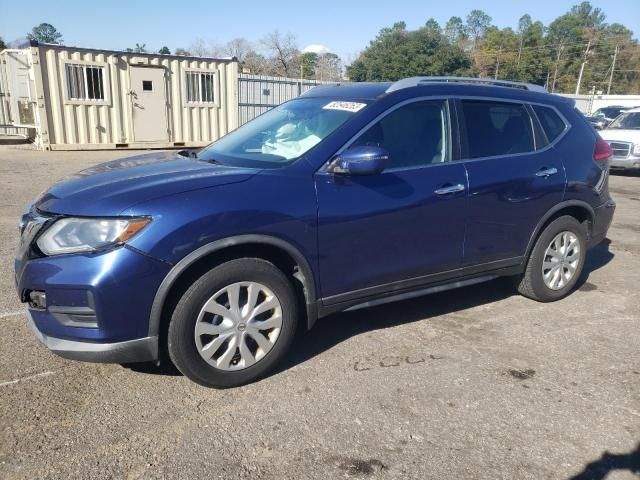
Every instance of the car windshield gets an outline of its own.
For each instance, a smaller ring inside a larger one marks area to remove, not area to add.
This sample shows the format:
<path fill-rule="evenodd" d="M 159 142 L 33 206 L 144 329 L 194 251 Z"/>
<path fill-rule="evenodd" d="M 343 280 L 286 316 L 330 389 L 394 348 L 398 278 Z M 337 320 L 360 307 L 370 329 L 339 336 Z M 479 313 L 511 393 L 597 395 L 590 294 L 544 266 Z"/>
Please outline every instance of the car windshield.
<path fill-rule="evenodd" d="M 359 101 L 336 101 L 325 98 L 299 98 L 283 104 L 269 111 L 225 136 L 198 153 L 198 158 L 204 161 L 214 161 L 227 165 L 255 168 L 272 168 L 292 163 L 306 153 L 323 140 L 341 125 L 365 107 L 366 103 Z"/>
<path fill-rule="evenodd" d="M 630 112 L 628 113 L 623 113 L 612 122 L 608 128 L 609 129 L 640 129 L 640 112 Z"/>
<path fill-rule="evenodd" d="M 617 117 L 620 113 L 622 109 L 616 108 L 601 108 L 594 113 L 594 116 L 600 117 L 613 118 Z"/>

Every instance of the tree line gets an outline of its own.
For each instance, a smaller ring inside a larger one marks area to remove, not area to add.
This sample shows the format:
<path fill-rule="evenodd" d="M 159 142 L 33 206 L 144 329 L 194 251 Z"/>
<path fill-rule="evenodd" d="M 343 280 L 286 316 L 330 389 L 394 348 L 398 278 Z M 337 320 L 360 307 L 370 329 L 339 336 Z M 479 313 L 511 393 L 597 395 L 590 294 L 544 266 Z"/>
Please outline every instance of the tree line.
<path fill-rule="evenodd" d="M 567 93 L 599 91 L 615 94 L 640 94 L 640 45 L 630 29 L 619 23 L 607 23 L 605 13 L 585 0 L 546 25 L 526 14 L 521 17 L 516 28 L 499 28 L 492 24 L 492 18 L 483 10 L 473 10 L 464 18 L 452 16 L 443 27 L 431 17 L 417 30 L 408 30 L 405 22 L 397 22 L 381 31 L 349 66 L 344 67 L 339 55 L 325 51 L 301 51 L 295 34 L 274 30 L 255 42 L 242 38 L 235 38 L 223 44 L 209 44 L 200 37 L 187 46 L 175 48 L 173 55 L 217 57 L 237 57 L 246 73 L 336 81 L 343 79 L 354 81 L 391 81 L 414 75 L 459 76 L 485 77 L 529 82 L 545 86 L 549 91 Z M 33 28 L 26 38 L 46 43 L 63 43 L 62 34 L 49 24 L 44 23 Z M 145 43 L 137 43 L 126 51 L 141 53 L 149 51 Z M 164 45 L 157 53 L 169 55 L 173 52 Z M 0 50 L 6 46 L 0 37 Z"/>
<path fill-rule="evenodd" d="M 593 90 L 614 94 L 640 94 L 640 47 L 631 30 L 619 23 L 607 24 L 605 13 L 585 0 L 554 20 L 547 26 L 526 14 L 520 17 L 516 31 L 509 27 L 501 29 L 492 24 L 492 18 L 482 10 L 473 10 L 463 19 L 453 15 L 442 28 L 433 18 L 428 20 L 418 30 L 409 30 L 403 21 L 382 30 L 346 69 L 348 78 L 353 81 L 387 81 L 415 75 L 447 75 L 482 77 L 523 81 L 546 86 L 549 91 L 567 93 L 588 93 Z"/>

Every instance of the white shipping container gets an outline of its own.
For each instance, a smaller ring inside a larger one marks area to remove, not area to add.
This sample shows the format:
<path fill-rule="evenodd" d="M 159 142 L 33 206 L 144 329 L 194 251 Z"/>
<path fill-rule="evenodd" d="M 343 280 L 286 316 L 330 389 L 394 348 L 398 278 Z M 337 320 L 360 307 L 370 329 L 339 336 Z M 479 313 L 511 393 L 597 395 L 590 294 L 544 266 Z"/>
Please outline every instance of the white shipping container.
<path fill-rule="evenodd" d="M 35 131 L 34 143 L 43 149 L 93 149 L 195 147 L 205 146 L 238 126 L 238 63 L 236 59 L 221 59 L 101 50 L 33 43 L 24 49 L 3 51 L 0 55 L 3 76 L 0 82 L 0 104 L 0 113 L 5 124 L 10 120 L 13 126 L 32 127 Z M 11 93 L 8 99 L 5 90 Z"/>

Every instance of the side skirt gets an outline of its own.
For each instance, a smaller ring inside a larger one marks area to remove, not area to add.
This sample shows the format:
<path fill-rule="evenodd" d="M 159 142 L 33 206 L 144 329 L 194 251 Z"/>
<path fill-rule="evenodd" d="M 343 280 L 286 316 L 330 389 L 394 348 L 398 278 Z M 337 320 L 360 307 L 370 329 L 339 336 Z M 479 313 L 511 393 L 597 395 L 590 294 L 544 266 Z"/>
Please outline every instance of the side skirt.
<path fill-rule="evenodd" d="M 498 268 L 492 268 L 479 269 L 478 266 L 463 269 L 443 275 L 439 274 L 422 278 L 420 283 L 413 279 L 356 291 L 320 299 L 316 304 L 319 318 L 342 311 L 355 310 L 416 297 L 485 282 L 501 276 L 508 276 L 521 274 L 524 267 L 521 256 L 516 263 L 508 266 L 502 265 Z"/>

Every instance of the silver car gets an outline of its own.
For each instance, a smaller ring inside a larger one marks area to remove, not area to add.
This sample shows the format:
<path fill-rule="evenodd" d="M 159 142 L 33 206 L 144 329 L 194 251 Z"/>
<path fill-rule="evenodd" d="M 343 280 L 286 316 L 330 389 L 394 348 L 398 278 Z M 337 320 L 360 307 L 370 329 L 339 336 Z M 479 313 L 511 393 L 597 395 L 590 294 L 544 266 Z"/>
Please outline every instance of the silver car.
<path fill-rule="evenodd" d="M 640 169 L 640 108 L 634 108 L 621 113 L 607 128 L 599 132 L 602 138 L 609 143 L 613 151 L 613 156 L 611 160 L 611 167 L 623 169 Z"/>

